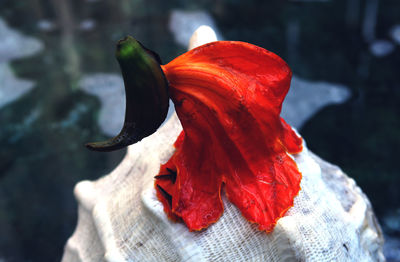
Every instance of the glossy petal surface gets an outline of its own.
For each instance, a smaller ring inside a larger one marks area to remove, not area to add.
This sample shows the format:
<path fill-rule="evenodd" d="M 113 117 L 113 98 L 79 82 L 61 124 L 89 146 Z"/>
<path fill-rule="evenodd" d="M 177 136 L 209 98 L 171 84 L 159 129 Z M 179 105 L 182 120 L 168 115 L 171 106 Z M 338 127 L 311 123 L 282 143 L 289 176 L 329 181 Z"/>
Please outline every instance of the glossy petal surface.
<path fill-rule="evenodd" d="M 293 205 L 293 200 L 300 190 L 301 175 L 294 161 L 288 154 L 299 153 L 302 149 L 302 141 L 285 121 L 279 117 L 283 100 L 290 86 L 291 70 L 283 60 L 276 55 L 262 48 L 243 42 L 220 41 L 204 45 L 185 53 L 163 67 L 164 73 L 169 82 L 171 97 L 184 130 L 176 142 L 176 151 L 169 161 L 161 167 L 159 176 L 168 174 L 167 170 L 173 170 L 176 175 L 175 179 L 157 178 L 155 182 L 159 199 L 163 202 L 165 210 L 171 219 L 181 218 L 191 230 L 200 230 L 217 221 L 224 211 L 221 199 L 221 189 L 224 184 L 227 196 L 241 211 L 245 218 L 258 224 L 260 230 L 271 231 L 279 218 Z"/>

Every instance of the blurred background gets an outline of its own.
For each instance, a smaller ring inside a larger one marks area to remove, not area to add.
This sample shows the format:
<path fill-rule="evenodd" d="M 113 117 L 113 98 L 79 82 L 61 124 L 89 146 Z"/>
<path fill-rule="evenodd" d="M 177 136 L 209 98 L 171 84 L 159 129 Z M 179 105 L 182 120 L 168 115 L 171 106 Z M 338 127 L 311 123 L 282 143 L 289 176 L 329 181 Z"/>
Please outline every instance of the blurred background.
<path fill-rule="evenodd" d="M 261 46 L 277 54 L 287 61 L 294 73 L 291 90 L 284 105 L 283 115 L 304 137 L 309 148 L 324 159 L 340 166 L 347 174 L 355 179 L 372 203 L 386 236 L 385 253 L 389 261 L 400 261 L 400 178 L 397 163 L 400 151 L 400 1 L 391 0 L 295 0 L 291 1 L 231 0 L 146 0 L 0 0 L 0 261 L 60 261 L 66 240 L 73 232 L 77 219 L 77 205 L 73 196 L 73 187 L 78 181 L 95 179 L 108 173 L 121 161 L 126 151 L 99 153 L 89 151 L 82 145 L 87 142 L 103 140 L 118 133 L 124 116 L 124 96 L 123 85 L 114 53 L 116 41 L 129 33 L 149 48 L 159 53 L 164 63 L 185 52 L 189 36 L 202 23 L 216 29 L 219 39 L 244 41 Z"/>

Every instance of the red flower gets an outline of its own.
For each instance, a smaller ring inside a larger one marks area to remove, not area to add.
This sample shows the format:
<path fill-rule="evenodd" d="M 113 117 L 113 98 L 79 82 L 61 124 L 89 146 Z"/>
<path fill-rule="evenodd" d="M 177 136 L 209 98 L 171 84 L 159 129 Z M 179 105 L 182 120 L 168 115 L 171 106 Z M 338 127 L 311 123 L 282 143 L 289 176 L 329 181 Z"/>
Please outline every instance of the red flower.
<path fill-rule="evenodd" d="M 176 151 L 169 161 L 162 166 L 155 182 L 158 197 L 163 204 L 165 211 L 171 219 L 182 219 L 190 230 L 200 230 L 217 221 L 223 212 L 221 193 L 223 185 L 228 199 L 238 207 L 246 219 L 259 225 L 260 230 L 271 231 L 279 218 L 293 205 L 293 201 L 300 189 L 301 174 L 295 162 L 289 154 L 299 153 L 302 149 L 302 140 L 280 116 L 282 102 L 289 89 L 292 72 L 287 64 L 277 55 L 259 47 L 243 42 L 219 41 L 198 47 L 178 57 L 166 65 L 161 67 L 168 81 L 169 93 L 183 127 L 183 131 L 175 143 Z"/>

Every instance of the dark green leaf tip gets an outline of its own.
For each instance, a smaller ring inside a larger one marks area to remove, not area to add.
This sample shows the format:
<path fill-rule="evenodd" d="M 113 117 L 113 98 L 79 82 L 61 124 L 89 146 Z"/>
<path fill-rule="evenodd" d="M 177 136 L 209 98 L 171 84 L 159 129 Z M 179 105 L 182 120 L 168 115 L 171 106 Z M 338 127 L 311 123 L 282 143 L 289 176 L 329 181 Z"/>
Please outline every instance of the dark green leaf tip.
<path fill-rule="evenodd" d="M 115 137 L 103 142 L 87 143 L 86 147 L 91 150 L 98 151 L 111 151 L 120 149 L 137 142 L 155 132 L 165 119 L 167 115 L 169 103 L 168 84 L 164 74 L 160 66 L 160 60 L 157 54 L 145 47 L 131 36 L 128 36 L 118 41 L 116 51 L 116 57 L 119 63 L 124 81 L 126 100 L 126 106 L 124 126 L 119 134 Z"/>

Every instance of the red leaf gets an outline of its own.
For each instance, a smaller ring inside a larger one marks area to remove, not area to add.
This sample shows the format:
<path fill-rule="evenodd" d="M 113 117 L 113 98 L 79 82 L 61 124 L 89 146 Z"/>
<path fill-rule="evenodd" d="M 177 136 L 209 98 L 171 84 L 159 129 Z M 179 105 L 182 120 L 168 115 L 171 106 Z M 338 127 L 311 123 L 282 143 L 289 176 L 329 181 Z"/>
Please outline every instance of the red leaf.
<path fill-rule="evenodd" d="M 162 202 L 166 213 L 172 218 L 182 218 L 190 230 L 200 230 L 217 221 L 224 211 L 221 199 L 221 188 L 224 183 L 228 198 L 239 208 L 246 219 L 259 224 L 259 230 L 271 231 L 279 218 L 293 205 L 293 201 L 300 189 L 301 175 L 294 160 L 287 153 L 299 153 L 302 149 L 302 141 L 285 121 L 279 117 L 283 100 L 289 89 L 291 77 L 291 70 L 283 60 L 273 53 L 251 44 L 240 42 L 219 41 L 204 45 L 185 53 L 163 67 L 164 72 L 169 82 L 171 97 L 184 130 L 176 142 L 176 152 L 166 164 L 161 166 L 160 176 L 168 170 L 176 170 L 176 180 L 157 179 L 155 183 L 158 197 Z"/>

